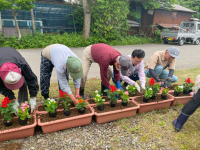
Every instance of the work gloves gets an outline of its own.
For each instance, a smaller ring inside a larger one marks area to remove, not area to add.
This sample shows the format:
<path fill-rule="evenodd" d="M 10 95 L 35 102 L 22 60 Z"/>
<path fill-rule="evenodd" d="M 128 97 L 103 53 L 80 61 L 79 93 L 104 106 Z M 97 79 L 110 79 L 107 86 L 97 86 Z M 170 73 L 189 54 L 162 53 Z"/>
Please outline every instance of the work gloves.
<path fill-rule="evenodd" d="M 31 113 L 33 113 L 34 108 L 35 110 L 36 104 L 36 97 L 32 98 L 31 98 L 29 102 L 30 107 L 31 109 Z"/>
<path fill-rule="evenodd" d="M 133 85 L 137 88 L 138 92 L 140 92 L 140 86 L 135 82 Z"/>
<path fill-rule="evenodd" d="M 164 83 L 164 89 L 165 87 L 169 88 L 170 86 L 170 79 L 166 79 Z"/>
<path fill-rule="evenodd" d="M 15 115 L 19 114 L 18 113 L 19 105 L 18 100 L 15 100 L 15 103 L 12 108 L 15 109 Z"/>
<path fill-rule="evenodd" d="M 116 87 L 121 90 L 123 90 L 122 86 L 121 85 L 120 81 L 116 81 Z"/>

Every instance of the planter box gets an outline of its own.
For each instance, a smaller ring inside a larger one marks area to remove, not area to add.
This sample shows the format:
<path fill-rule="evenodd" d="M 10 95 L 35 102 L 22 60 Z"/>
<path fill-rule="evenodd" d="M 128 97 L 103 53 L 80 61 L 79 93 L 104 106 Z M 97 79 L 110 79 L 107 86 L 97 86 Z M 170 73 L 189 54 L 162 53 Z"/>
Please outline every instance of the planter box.
<path fill-rule="evenodd" d="M 90 104 L 88 101 L 91 99 L 94 99 L 92 98 L 88 99 L 86 99 L 86 102 L 91 106 L 96 106 L 97 103 Z M 102 99 L 107 98 L 107 96 L 102 96 Z M 106 103 L 105 101 L 104 103 Z"/>
<path fill-rule="evenodd" d="M 48 112 L 46 111 L 38 111 L 38 107 L 43 106 L 43 104 L 39 104 L 41 105 L 37 105 L 35 109 L 35 113 L 38 114 L 46 114 Z M 57 109 L 57 111 L 62 111 L 64 109 Z"/>
<path fill-rule="evenodd" d="M 138 108 L 139 110 L 139 106 L 134 102 L 129 100 L 130 104 L 131 102 L 133 103 L 137 105 L 138 106 L 132 107 L 131 107 L 124 109 L 112 111 L 103 113 L 98 113 L 96 112 L 94 113 L 95 115 L 96 122 L 99 124 L 108 122 L 120 119 L 131 117 L 135 116 L 135 115 L 137 111 Z M 120 101 L 122 100 L 118 101 L 118 103 L 122 102 Z M 109 102 L 106 102 L 106 104 L 109 104 Z M 97 106 L 92 106 L 95 107 Z"/>
<path fill-rule="evenodd" d="M 34 131 L 35 127 L 37 124 L 36 120 L 36 116 L 34 115 L 33 114 L 34 120 L 34 124 L 20 127 L 21 128 L 7 129 L 9 130 L 0 131 L 0 142 L 7 141 L 11 140 L 24 138 L 27 137 L 32 136 L 34 135 Z"/>
<path fill-rule="evenodd" d="M 175 106 L 178 102 L 179 105 L 182 104 L 184 105 L 191 100 L 193 96 L 184 96 L 176 97 L 172 95 L 173 93 L 174 92 L 169 92 L 169 93 L 174 99 L 175 100 L 171 102 L 171 106 Z"/>
<path fill-rule="evenodd" d="M 66 129 L 75 127 L 80 126 L 87 125 L 91 123 L 92 117 L 94 114 L 93 108 L 92 110 L 90 106 L 86 107 L 89 108 L 90 108 L 91 112 L 90 114 L 85 114 L 73 117 L 62 119 L 54 121 L 42 123 L 40 122 L 40 118 L 38 115 L 38 125 L 41 126 L 44 133 L 49 133 L 57 131 Z M 72 108 L 70 109 L 74 109 L 76 108 Z"/>
<path fill-rule="evenodd" d="M 157 110 L 167 108 L 171 107 L 170 106 L 172 101 L 174 101 L 174 98 L 169 94 L 167 95 L 171 98 L 170 99 L 161 101 L 159 102 L 152 102 L 143 104 L 137 103 L 138 102 L 134 101 L 134 99 L 138 97 L 134 97 L 134 98 L 133 100 L 136 104 L 140 106 L 139 110 L 138 108 L 138 113 L 140 114 L 144 112 L 149 112 L 153 110 Z M 160 95 L 162 94 L 157 94 Z"/>

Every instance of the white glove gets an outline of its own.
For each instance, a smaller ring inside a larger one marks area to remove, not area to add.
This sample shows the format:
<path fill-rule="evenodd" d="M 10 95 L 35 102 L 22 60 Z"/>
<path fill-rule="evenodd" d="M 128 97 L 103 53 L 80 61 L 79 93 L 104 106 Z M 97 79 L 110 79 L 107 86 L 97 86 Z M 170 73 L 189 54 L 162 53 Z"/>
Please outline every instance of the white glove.
<path fill-rule="evenodd" d="M 36 104 L 36 97 L 32 98 L 31 98 L 29 102 L 30 108 L 31 106 L 31 113 L 33 113 L 34 108 L 35 110 Z"/>
<path fill-rule="evenodd" d="M 138 92 L 140 92 L 140 86 L 135 82 L 133 85 L 137 88 Z"/>
<path fill-rule="evenodd" d="M 18 100 L 16 100 L 15 103 L 12 108 L 16 110 L 15 115 L 19 114 L 18 113 L 19 105 Z"/>

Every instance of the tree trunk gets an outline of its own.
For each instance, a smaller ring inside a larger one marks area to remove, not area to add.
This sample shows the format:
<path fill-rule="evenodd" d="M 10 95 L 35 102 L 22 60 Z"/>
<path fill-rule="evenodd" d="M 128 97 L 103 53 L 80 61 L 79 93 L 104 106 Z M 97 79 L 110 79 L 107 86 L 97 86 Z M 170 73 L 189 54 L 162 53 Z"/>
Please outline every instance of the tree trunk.
<path fill-rule="evenodd" d="M 2 27 L 2 23 L 1 14 L 1 10 L 0 13 L 0 35 L 3 34 Z"/>
<path fill-rule="evenodd" d="M 31 18 L 32 22 L 33 33 L 37 32 L 36 31 L 35 23 L 34 16 L 33 9 L 30 10 L 31 14 Z"/>
<path fill-rule="evenodd" d="M 16 15 L 17 17 L 18 13 L 16 13 L 14 9 L 12 9 L 12 13 L 14 18 L 16 27 L 18 34 L 18 40 L 22 39 L 21 38 L 21 34 L 20 31 L 17 20 Z"/>
<path fill-rule="evenodd" d="M 82 0 L 83 7 L 84 13 L 84 19 L 83 32 L 83 36 L 87 39 L 88 39 L 90 35 L 90 31 L 91 17 L 92 12 L 90 8 L 92 7 L 90 6 L 92 5 L 88 4 L 87 0 Z"/>

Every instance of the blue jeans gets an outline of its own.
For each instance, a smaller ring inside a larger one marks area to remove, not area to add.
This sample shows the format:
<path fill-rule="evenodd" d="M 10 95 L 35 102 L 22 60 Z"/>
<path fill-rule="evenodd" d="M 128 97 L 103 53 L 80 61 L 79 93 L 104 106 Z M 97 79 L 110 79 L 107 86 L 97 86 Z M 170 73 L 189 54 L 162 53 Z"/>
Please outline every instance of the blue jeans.
<path fill-rule="evenodd" d="M 159 78 L 162 79 L 167 79 L 168 77 L 169 72 L 165 70 L 163 70 L 163 66 L 159 65 L 157 65 L 154 69 L 154 70 L 157 76 L 158 74 L 159 76 Z M 145 73 L 146 77 L 151 78 L 152 78 L 151 73 L 150 75 L 149 70 L 147 70 L 143 73 Z M 178 79 L 174 74 L 171 79 L 171 82 L 177 82 L 178 80 Z"/>
<path fill-rule="evenodd" d="M 135 81 L 139 80 L 138 73 L 139 72 L 135 72 L 133 75 L 129 76 L 130 79 Z M 113 83 L 115 83 L 114 74 L 112 71 L 112 79 Z M 121 82 L 122 82 L 121 78 L 120 81 Z"/>

